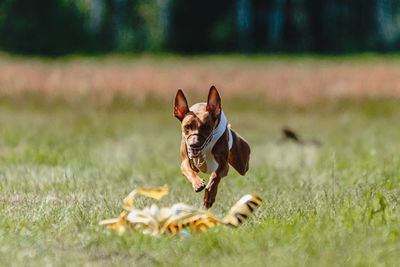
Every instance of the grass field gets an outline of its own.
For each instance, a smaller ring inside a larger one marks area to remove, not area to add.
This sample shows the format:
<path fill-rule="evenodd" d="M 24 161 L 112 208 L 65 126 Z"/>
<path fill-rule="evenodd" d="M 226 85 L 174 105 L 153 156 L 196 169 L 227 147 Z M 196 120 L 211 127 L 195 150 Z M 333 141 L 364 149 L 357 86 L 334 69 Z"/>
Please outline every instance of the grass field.
<path fill-rule="evenodd" d="M 121 210 L 121 200 L 132 190 L 139 187 L 156 187 L 168 184 L 171 191 L 158 205 L 165 207 L 180 201 L 201 208 L 203 193 L 194 193 L 191 186 L 180 172 L 179 146 L 180 134 L 178 121 L 172 116 L 172 99 L 152 97 L 146 100 L 136 101 L 132 98 L 118 98 L 105 105 L 82 101 L 44 100 L 35 96 L 2 94 L 0 108 L 0 264 L 6 266 L 68 265 L 201 266 L 397 266 L 400 253 L 400 152 L 399 131 L 400 106 L 398 99 L 355 99 L 350 96 L 343 100 L 328 101 L 316 99 L 313 104 L 298 107 L 281 104 L 267 104 L 262 100 L 241 100 L 237 97 L 224 101 L 224 91 L 221 90 L 224 111 L 233 127 L 248 140 L 252 148 L 250 172 L 243 178 L 232 169 L 220 185 L 217 201 L 211 210 L 217 218 L 222 218 L 234 203 L 244 194 L 256 192 L 264 201 L 260 208 L 238 229 L 216 227 L 206 233 L 186 238 L 178 237 L 152 237 L 139 234 L 119 236 L 98 225 L 100 220 L 117 216 Z M 280 139 L 282 126 L 292 127 L 305 139 L 314 138 L 321 142 L 321 146 L 276 142 Z M 153 201 L 138 197 L 137 207 L 149 205 Z M 323 64 L 317 60 L 311 60 L 310 66 Z M 387 68 L 398 68 L 390 60 Z M 6 89 L 0 79 L 2 93 Z M 385 59 L 378 59 L 384 65 Z"/>

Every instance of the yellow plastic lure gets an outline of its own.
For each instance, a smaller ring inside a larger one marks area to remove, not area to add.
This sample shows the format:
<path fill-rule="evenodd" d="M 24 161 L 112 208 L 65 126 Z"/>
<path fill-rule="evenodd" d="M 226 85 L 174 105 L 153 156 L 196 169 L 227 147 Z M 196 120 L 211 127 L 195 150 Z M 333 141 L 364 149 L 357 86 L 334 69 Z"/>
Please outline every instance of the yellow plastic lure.
<path fill-rule="evenodd" d="M 189 228 L 192 233 L 204 232 L 208 229 L 218 225 L 225 225 L 234 227 L 238 227 L 242 222 L 250 216 L 259 205 L 263 202 L 259 197 L 253 194 L 249 194 L 242 197 L 231 209 L 222 221 L 215 219 L 212 213 L 206 210 L 198 209 L 182 203 L 178 203 L 169 208 L 166 207 L 160 208 L 154 204 L 141 210 L 134 207 L 134 202 L 135 196 L 139 194 L 159 200 L 169 192 L 169 187 L 163 187 L 158 189 L 137 189 L 131 192 L 124 200 L 122 205 L 125 210 L 120 215 L 118 218 L 109 219 L 101 221 L 100 224 L 106 226 L 121 235 L 128 231 L 140 231 L 146 234 L 157 235 L 167 233 L 174 235 L 185 228 Z"/>

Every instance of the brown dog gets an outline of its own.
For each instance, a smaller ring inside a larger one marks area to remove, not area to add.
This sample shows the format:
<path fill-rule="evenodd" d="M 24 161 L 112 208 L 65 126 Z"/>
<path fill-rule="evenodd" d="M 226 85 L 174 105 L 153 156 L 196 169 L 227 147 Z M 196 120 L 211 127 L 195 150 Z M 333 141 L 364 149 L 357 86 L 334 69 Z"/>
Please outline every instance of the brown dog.
<path fill-rule="evenodd" d="M 232 130 L 221 108 L 221 99 L 216 89 L 213 85 L 210 89 L 207 103 L 198 103 L 189 108 L 185 97 L 182 90 L 178 90 L 175 98 L 174 115 L 181 121 L 182 137 L 180 152 L 182 157 L 181 170 L 184 176 L 186 176 L 196 192 L 201 192 L 205 187 L 204 206 L 209 209 L 215 201 L 218 185 L 222 177 L 227 175 L 229 168 L 228 162 L 232 166 L 243 176 L 248 171 L 249 165 L 250 148 L 248 144 L 242 137 Z M 204 180 L 197 175 L 199 171 L 204 173 L 211 174 L 208 184 L 205 186 Z"/>

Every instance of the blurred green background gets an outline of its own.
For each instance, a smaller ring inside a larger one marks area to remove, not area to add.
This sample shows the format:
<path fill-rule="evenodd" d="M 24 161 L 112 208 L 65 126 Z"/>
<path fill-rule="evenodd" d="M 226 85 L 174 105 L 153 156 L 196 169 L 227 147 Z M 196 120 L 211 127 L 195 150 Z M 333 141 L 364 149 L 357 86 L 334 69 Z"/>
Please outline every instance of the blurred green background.
<path fill-rule="evenodd" d="M 182 53 L 255 53 L 276 52 L 349 53 L 368 51 L 377 51 L 382 52 L 395 51 L 400 48 L 400 2 L 395 0 L 271 0 L 267 1 L 255 0 L 216 1 L 206 0 L 201 1 L 185 0 L 25 0 L 1 0 L 0 5 L 0 49 L 15 53 L 47 55 L 58 55 L 74 53 L 91 54 L 118 52 L 159 52 Z"/>

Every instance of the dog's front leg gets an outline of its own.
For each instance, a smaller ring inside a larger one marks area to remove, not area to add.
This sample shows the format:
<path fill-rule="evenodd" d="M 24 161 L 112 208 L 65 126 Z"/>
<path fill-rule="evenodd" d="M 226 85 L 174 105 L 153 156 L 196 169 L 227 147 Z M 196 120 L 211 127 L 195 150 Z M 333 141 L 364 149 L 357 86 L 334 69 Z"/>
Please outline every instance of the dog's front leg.
<path fill-rule="evenodd" d="M 229 168 L 228 162 L 226 160 L 222 160 L 218 161 L 217 156 L 216 159 L 219 164 L 217 170 L 212 173 L 210 177 L 209 181 L 205 189 L 204 200 L 204 207 L 208 209 L 212 207 L 212 206 L 215 201 L 217 193 L 219 183 L 223 177 L 227 175 Z"/>
<path fill-rule="evenodd" d="M 191 167 L 188 159 L 184 159 L 181 164 L 181 170 L 184 176 L 186 176 L 189 181 L 192 185 L 195 192 L 199 192 L 201 191 L 205 188 L 205 184 L 203 179 L 201 179 L 195 171 L 193 171 Z"/>

